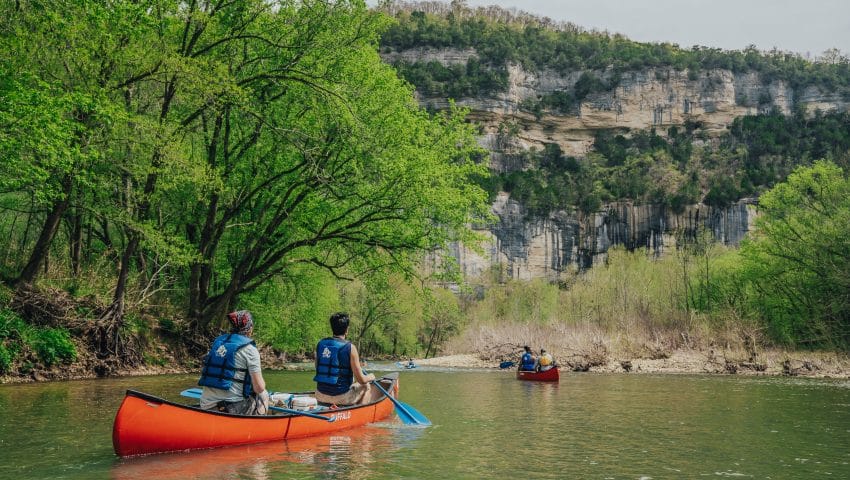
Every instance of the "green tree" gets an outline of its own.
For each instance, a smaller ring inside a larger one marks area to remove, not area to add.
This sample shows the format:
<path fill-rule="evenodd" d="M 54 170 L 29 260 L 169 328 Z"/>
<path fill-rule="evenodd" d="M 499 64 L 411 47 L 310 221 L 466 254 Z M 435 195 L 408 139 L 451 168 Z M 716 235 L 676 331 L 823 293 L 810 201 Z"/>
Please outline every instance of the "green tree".
<path fill-rule="evenodd" d="M 341 287 L 344 294 L 344 308 L 352 313 L 352 327 L 351 338 L 357 345 L 362 357 L 383 353 L 390 353 L 394 355 L 409 355 L 418 350 L 416 332 L 422 313 L 422 292 L 399 275 L 381 275 L 377 274 L 356 282 L 349 282 Z"/>
<path fill-rule="evenodd" d="M 119 3 L 111 8 L 81 4 L 44 5 L 17 1 L 13 9 L 7 3 L 0 21 L 3 87 L 6 119 L 0 120 L 6 161 L 0 172 L 6 179 L 3 193 L 15 193 L 31 200 L 31 215 L 41 221 L 35 245 L 23 257 L 27 259 L 14 279 L 19 286 L 31 285 L 45 261 L 62 219 L 82 190 L 94 183 L 93 172 L 103 160 L 110 133 L 122 110 L 114 104 L 117 95 L 110 95 L 109 83 L 116 73 L 114 62 L 102 62 L 103 55 L 117 61 L 120 40 L 115 32 L 118 23 L 132 22 L 134 6 Z"/>
<path fill-rule="evenodd" d="M 811 167 L 802 167 L 789 176 L 786 182 L 779 184 L 760 198 L 759 204 L 762 214 L 758 219 L 756 233 L 752 240 L 744 243 L 741 254 L 745 261 L 743 273 L 758 293 L 751 297 L 755 308 L 765 320 L 777 338 L 786 342 L 810 346 L 831 346 L 850 347 L 850 270 L 850 243 L 847 236 L 847 227 L 850 223 L 850 182 L 842 170 L 830 162 L 818 161 Z"/>
<path fill-rule="evenodd" d="M 380 60 L 375 47 L 383 18 L 368 11 L 361 2 L 315 2 L 310 10 L 300 6 L 257 14 L 259 24 L 247 43 L 230 52 L 221 41 L 215 47 L 233 90 L 220 94 L 218 102 L 193 119 L 201 134 L 210 187 L 202 192 L 196 203 L 183 205 L 187 236 L 200 255 L 189 276 L 190 315 L 201 332 L 213 327 L 218 320 L 244 294 L 275 277 L 285 278 L 292 267 L 306 263 L 320 267 L 343 279 L 386 269 L 412 270 L 419 255 L 455 240 L 472 240 L 467 221 L 486 212 L 486 193 L 470 181 L 473 175 L 486 175 L 486 166 L 475 162 L 479 152 L 471 126 L 463 122 L 462 112 L 445 112 L 431 117 L 412 102 L 412 91 Z"/>
<path fill-rule="evenodd" d="M 104 354 L 123 352 L 124 313 L 149 293 L 133 292 L 133 279 L 145 290 L 161 288 L 174 293 L 163 301 L 186 302 L 191 325 L 201 334 L 213 331 L 226 309 L 267 296 L 276 305 L 301 302 L 305 321 L 292 338 L 271 327 L 268 332 L 280 345 L 302 345 L 314 335 L 313 322 L 321 308 L 294 294 L 293 287 L 312 285 L 310 292 L 328 293 L 328 282 L 390 272 L 411 276 L 422 255 L 457 241 L 475 241 L 469 222 L 487 214 L 486 194 L 471 179 L 487 177 L 486 165 L 462 110 L 453 109 L 432 115 L 416 105 L 412 90 L 377 54 L 378 36 L 389 20 L 357 0 L 182 2 L 162 0 L 104 2 L 47 0 L 4 3 L 0 63 L 0 151 L 8 160 L 0 164 L 3 214 L 31 208 L 25 229 L 13 221 L 9 229 L 23 237 L 29 251 L 12 276 L 31 285 L 51 252 L 67 252 L 75 273 L 86 255 L 114 265 L 111 306 L 98 319 Z M 275 318 L 270 305 L 264 318 L 294 325 L 299 317 Z M 29 226 L 39 223 L 41 232 L 33 242 Z M 467 68 L 476 75 L 480 66 L 473 61 Z"/>
<path fill-rule="evenodd" d="M 425 348 L 425 359 L 436 353 L 445 341 L 460 330 L 463 320 L 457 298 L 450 290 L 433 290 L 427 299 L 425 306 L 426 319 L 419 333 L 421 343 Z"/>
<path fill-rule="evenodd" d="M 242 296 L 239 306 L 253 311 L 257 327 L 257 337 L 281 351 L 299 353 L 312 352 L 318 340 L 329 335 L 328 313 L 339 310 L 341 300 L 336 279 L 329 274 L 307 264 L 298 269 L 292 269 L 287 280 L 275 279 L 265 283 L 253 291 Z"/>

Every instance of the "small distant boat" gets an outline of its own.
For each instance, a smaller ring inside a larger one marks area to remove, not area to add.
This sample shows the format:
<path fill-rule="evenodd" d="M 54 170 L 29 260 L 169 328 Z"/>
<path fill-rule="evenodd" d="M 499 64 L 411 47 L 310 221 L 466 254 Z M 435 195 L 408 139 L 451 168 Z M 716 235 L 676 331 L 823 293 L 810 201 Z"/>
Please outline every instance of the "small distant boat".
<path fill-rule="evenodd" d="M 249 444 L 308 437 L 364 425 L 382 420 L 390 416 L 394 409 L 393 401 L 387 395 L 369 404 L 311 411 L 319 416 L 336 417 L 330 422 L 295 414 L 248 416 L 203 410 L 197 407 L 172 402 L 144 393 L 128 390 L 113 424 L 113 445 L 116 454 L 121 457 Z M 381 381 L 394 398 L 398 395 L 398 373 L 388 375 Z"/>
<path fill-rule="evenodd" d="M 400 368 L 409 369 L 413 369 L 418 367 L 418 365 L 409 363 L 396 362 L 396 365 Z"/>
<path fill-rule="evenodd" d="M 558 367 L 554 367 L 548 370 L 539 372 L 535 371 L 529 371 L 517 370 L 517 379 L 531 381 L 548 381 L 555 382 L 559 381 L 559 371 Z"/>

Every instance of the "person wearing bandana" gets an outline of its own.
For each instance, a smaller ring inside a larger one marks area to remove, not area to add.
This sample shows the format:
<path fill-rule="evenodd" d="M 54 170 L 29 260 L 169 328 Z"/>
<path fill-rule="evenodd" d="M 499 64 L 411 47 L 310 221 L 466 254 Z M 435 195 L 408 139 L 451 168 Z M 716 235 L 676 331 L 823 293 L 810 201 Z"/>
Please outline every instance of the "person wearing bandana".
<path fill-rule="evenodd" d="M 213 410 L 242 415 L 264 415 L 268 412 L 269 397 L 261 370 L 260 354 L 253 340 L 253 319 L 251 313 L 245 309 L 227 314 L 231 332 L 219 336 L 215 339 L 209 353 L 205 356 L 203 370 L 198 384 L 204 387 L 199 405 L 203 409 Z"/>

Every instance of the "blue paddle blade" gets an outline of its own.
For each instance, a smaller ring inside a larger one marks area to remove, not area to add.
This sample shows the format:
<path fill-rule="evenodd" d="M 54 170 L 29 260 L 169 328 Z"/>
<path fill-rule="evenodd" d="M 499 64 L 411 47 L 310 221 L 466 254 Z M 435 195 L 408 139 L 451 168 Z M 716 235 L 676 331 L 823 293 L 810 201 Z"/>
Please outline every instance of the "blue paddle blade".
<path fill-rule="evenodd" d="M 515 365 L 516 364 L 512 361 L 503 361 L 505 362 L 501 362 L 499 366 L 500 369 L 506 369 L 511 367 Z"/>
<path fill-rule="evenodd" d="M 401 401 L 397 401 L 398 405 L 404 408 L 406 414 L 410 416 L 414 420 L 411 422 L 406 423 L 414 423 L 419 425 L 428 426 L 433 424 L 420 412 L 410 405 Z"/>
<path fill-rule="evenodd" d="M 180 395 L 186 397 L 191 398 L 195 398 L 200 399 L 202 394 L 202 390 L 199 388 L 190 388 L 181 392 Z"/>
<path fill-rule="evenodd" d="M 411 406 L 398 400 L 388 393 L 386 389 L 376 380 L 372 382 L 384 395 L 392 401 L 395 406 L 395 411 L 398 417 L 406 424 L 414 424 L 426 426 L 431 425 L 431 423 L 426 417 Z"/>

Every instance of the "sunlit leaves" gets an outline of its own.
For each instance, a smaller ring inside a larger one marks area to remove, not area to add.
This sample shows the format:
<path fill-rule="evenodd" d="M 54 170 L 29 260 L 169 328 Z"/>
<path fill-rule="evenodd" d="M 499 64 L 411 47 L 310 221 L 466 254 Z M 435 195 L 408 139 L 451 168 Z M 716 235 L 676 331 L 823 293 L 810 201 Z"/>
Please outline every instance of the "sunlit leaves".
<path fill-rule="evenodd" d="M 745 273 L 753 284 L 757 286 L 759 295 L 755 301 L 768 323 L 783 340 L 810 345 L 850 345 L 850 272 L 850 241 L 847 234 L 847 227 L 850 223 L 850 181 L 842 170 L 829 162 L 819 161 L 813 167 L 797 169 L 787 180 L 761 197 L 759 204 L 763 212 L 757 223 L 758 231 L 754 239 L 744 244 L 741 252 L 745 260 Z"/>
<path fill-rule="evenodd" d="M 167 265 L 169 279 L 184 281 L 193 325 L 201 331 L 214 329 L 222 311 L 245 301 L 265 319 L 268 339 L 285 347 L 312 341 L 335 302 L 327 279 L 368 278 L 398 272 L 398 278 L 410 278 L 423 254 L 453 242 L 475 240 L 468 225 L 487 216 L 486 194 L 470 180 L 488 174 L 464 111 L 456 109 L 433 115 L 418 108 L 412 89 L 377 55 L 377 40 L 389 19 L 367 9 L 364 1 L 283 1 L 242 0 L 219 3 L 150 0 L 139 2 L 49 2 L 23 2 L 21 12 L 1 26 L 16 35 L 6 36 L 1 90 L 7 100 L 0 108 L 0 149 L 11 158 L 1 168 L 22 173 L 0 180 L 2 189 L 38 199 L 44 212 L 66 192 L 74 199 L 70 207 L 94 233 L 93 251 L 109 249 L 122 273 L 157 275 L 151 265 Z M 30 53 L 38 60 L 29 65 L 21 59 Z M 287 303 L 294 306 L 286 315 L 277 313 Z M 115 306 L 123 294 L 116 289 Z"/>

